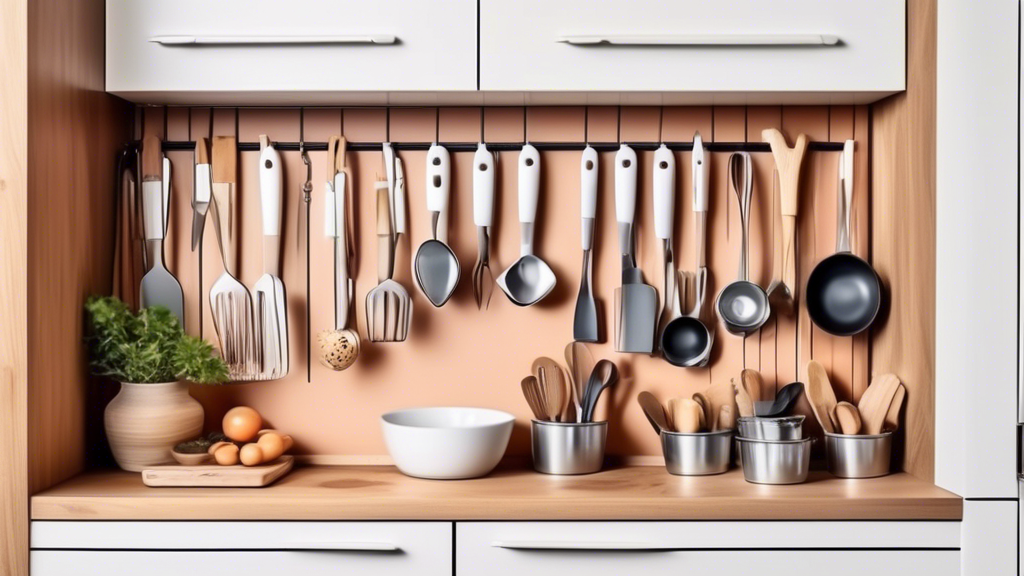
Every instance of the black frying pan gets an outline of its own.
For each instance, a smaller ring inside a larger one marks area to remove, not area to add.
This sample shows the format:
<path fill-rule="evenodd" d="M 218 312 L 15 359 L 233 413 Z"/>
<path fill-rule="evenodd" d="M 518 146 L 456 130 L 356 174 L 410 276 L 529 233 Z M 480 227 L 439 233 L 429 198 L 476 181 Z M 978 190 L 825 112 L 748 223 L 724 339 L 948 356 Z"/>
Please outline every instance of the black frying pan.
<path fill-rule="evenodd" d="M 839 166 L 839 225 L 837 231 L 837 253 L 821 261 L 812 272 L 807 283 L 805 294 L 808 311 L 813 323 L 827 333 L 838 336 L 851 336 L 868 328 L 876 318 L 881 305 L 881 283 L 877 274 L 868 262 L 850 252 L 850 205 L 853 188 L 853 140 L 847 140 Z"/>

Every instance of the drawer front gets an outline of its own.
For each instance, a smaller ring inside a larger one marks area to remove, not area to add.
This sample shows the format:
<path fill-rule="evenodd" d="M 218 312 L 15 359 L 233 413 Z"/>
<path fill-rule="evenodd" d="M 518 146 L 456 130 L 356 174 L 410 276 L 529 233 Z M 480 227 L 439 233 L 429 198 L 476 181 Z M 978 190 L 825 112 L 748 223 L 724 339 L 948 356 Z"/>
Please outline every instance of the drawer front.
<path fill-rule="evenodd" d="M 376 0 L 372 2 L 305 0 L 175 0 L 106 0 L 106 91 L 117 93 L 148 92 L 230 92 L 468 90 L 476 89 L 476 4 L 474 0 L 450 0 L 440 9 L 435 3 L 406 0 Z M 315 37 L 320 41 L 314 44 L 294 43 Z"/>
<path fill-rule="evenodd" d="M 738 92 L 894 92 L 905 88 L 905 0 L 781 0 L 772 2 L 745 0 L 680 0 L 675 2 L 639 3 L 628 0 L 547 2 L 543 0 L 482 0 L 480 6 L 481 90 L 552 90 Z M 805 44 L 824 40 L 835 44 L 819 45 Z"/>
<path fill-rule="evenodd" d="M 295 551 L 43 551 L 30 552 L 31 576 L 137 576 L 141 574 L 148 576 L 210 576 L 236 574 L 251 576 L 280 576 L 286 574 L 301 574 L 305 576 L 336 576 L 340 574 L 365 576 L 449 576 L 452 572 L 450 557 L 444 560 L 416 558 L 399 553 Z"/>
<path fill-rule="evenodd" d="M 714 573 L 740 574 L 745 568 L 756 574 L 787 576 L 822 575 L 821 566 L 827 566 L 829 576 L 930 574 L 934 576 L 959 575 L 959 522 L 543 522 L 515 522 L 511 523 L 457 523 L 456 567 L 458 576 L 584 573 L 596 576 L 635 573 L 639 565 L 650 576 L 677 576 L 684 570 L 708 569 Z"/>
<path fill-rule="evenodd" d="M 378 575 L 402 574 L 447 575 L 452 571 L 452 524 L 444 522 L 33 522 L 31 536 L 31 563 L 33 576 L 71 576 L 88 574 L 127 575 L 131 574 L 172 575 L 239 574 L 263 575 L 293 573 L 296 568 L 309 575 L 329 574 Z"/>

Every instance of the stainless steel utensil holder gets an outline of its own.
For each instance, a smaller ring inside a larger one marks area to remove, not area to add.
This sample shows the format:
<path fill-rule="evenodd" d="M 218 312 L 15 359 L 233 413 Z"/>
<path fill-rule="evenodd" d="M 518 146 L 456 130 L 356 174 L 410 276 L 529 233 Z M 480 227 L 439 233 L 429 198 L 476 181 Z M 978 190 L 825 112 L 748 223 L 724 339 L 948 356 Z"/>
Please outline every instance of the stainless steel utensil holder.
<path fill-rule="evenodd" d="M 713 432 L 697 433 L 682 433 L 662 431 L 661 440 L 667 471 L 672 475 L 692 476 L 711 475 L 724 473 L 729 469 L 731 448 L 734 429 Z"/>
<path fill-rule="evenodd" d="M 794 484 L 804 482 L 807 478 L 813 438 L 780 441 L 752 439 L 740 437 L 736 439 L 739 444 L 743 472 L 746 481 L 759 484 Z"/>
<path fill-rule="evenodd" d="M 739 437 L 760 440 L 799 440 L 803 438 L 802 427 L 805 418 L 802 414 L 797 416 L 773 417 L 741 417 L 737 421 Z"/>
<path fill-rule="evenodd" d="M 535 470 L 544 474 L 567 475 L 587 474 L 600 471 L 603 466 L 608 427 L 607 422 L 579 423 L 563 423 L 533 420 L 531 429 L 532 437 L 532 455 Z"/>
<path fill-rule="evenodd" d="M 869 478 L 883 476 L 890 473 L 892 438 L 892 431 L 876 435 L 842 435 L 825 432 L 825 441 L 828 471 L 835 476 L 843 478 Z"/>

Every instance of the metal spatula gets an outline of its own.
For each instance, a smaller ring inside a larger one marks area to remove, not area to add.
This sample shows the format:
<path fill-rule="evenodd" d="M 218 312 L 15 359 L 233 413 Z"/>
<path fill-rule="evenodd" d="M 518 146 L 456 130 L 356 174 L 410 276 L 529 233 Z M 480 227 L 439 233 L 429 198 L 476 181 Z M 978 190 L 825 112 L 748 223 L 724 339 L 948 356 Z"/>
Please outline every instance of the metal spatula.
<path fill-rule="evenodd" d="M 263 225 L 264 249 L 263 253 L 264 273 L 257 281 L 254 287 L 257 326 L 256 339 L 262 354 L 262 374 L 264 379 L 273 379 L 282 377 L 288 373 L 289 364 L 287 312 L 285 289 L 280 277 L 281 217 L 283 186 L 280 155 L 265 135 L 261 135 L 260 178 L 261 206 Z"/>
<path fill-rule="evenodd" d="M 142 162 L 142 198 L 146 244 L 152 266 L 142 279 L 140 289 L 140 301 L 142 307 L 163 306 L 169 309 L 178 319 L 184 328 L 183 292 L 180 284 L 165 266 L 163 259 L 163 242 L 166 231 L 170 188 L 170 162 L 163 156 L 160 139 L 152 135 L 143 139 Z"/>
<path fill-rule="evenodd" d="M 210 288 L 210 305 L 223 359 L 227 363 L 232 380 L 240 381 L 257 379 L 259 375 L 254 339 L 253 307 L 250 292 L 235 276 L 235 267 L 232 226 L 234 215 L 233 195 L 236 178 L 236 142 L 234 137 L 219 137 L 214 140 L 212 151 L 212 181 L 214 226 L 223 261 L 223 272 Z"/>
<path fill-rule="evenodd" d="M 406 289 L 392 278 L 394 267 L 394 236 L 392 231 L 389 192 L 386 182 L 379 182 L 377 190 L 378 279 L 380 284 L 367 294 L 366 301 L 367 331 L 370 342 L 402 342 L 407 338 L 413 310 L 413 304 Z"/>

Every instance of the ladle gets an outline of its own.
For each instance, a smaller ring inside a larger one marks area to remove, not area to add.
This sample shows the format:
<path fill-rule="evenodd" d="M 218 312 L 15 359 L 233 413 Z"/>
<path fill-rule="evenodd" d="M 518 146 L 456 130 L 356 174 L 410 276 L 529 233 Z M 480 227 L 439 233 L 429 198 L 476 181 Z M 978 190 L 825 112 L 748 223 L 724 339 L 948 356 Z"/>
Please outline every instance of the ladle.
<path fill-rule="evenodd" d="M 825 332 L 838 336 L 851 336 L 868 328 L 877 316 L 881 301 L 881 285 L 879 277 L 869 263 L 851 252 L 850 233 L 850 210 L 853 191 L 853 169 L 854 141 L 849 140 L 845 143 L 839 166 L 839 187 L 837 241 L 836 253 L 823 260 L 814 268 L 807 282 L 806 297 L 808 312 L 812 321 Z"/>
<path fill-rule="evenodd" d="M 540 172 L 540 158 L 538 150 L 530 144 L 525 144 L 520 154 L 518 174 L 519 180 L 519 217 L 521 228 L 521 257 L 498 277 L 497 282 L 500 288 L 513 303 L 520 306 L 530 306 L 538 302 L 549 294 L 557 283 L 553 270 L 542 260 L 533 254 L 534 226 L 539 198 Z"/>
<path fill-rule="evenodd" d="M 748 253 L 750 208 L 753 184 L 751 156 L 746 152 L 739 152 L 731 155 L 729 161 L 730 180 L 738 201 L 741 221 L 741 246 L 738 279 L 725 287 L 719 294 L 716 304 L 717 311 L 727 331 L 736 335 L 748 335 L 760 329 L 769 318 L 770 310 L 767 293 L 757 284 L 749 281 L 749 270 Z"/>
<path fill-rule="evenodd" d="M 697 273 L 695 281 L 696 296 L 694 306 L 689 315 L 675 318 L 666 325 L 661 336 L 661 346 L 664 358 L 673 365 L 683 367 L 702 367 L 707 364 L 713 342 L 713 335 L 700 318 L 705 298 L 707 278 L 705 243 L 706 218 L 708 205 L 709 177 L 705 153 L 699 131 L 694 138 L 692 158 L 693 190 L 693 201 L 692 206 L 695 219 L 695 233 L 697 249 Z"/>
<path fill-rule="evenodd" d="M 441 214 L 446 211 L 449 200 L 450 158 L 448 150 L 434 143 L 428 151 L 426 165 L 427 208 L 431 216 L 432 237 L 420 245 L 415 256 L 414 263 L 416 281 L 420 288 L 435 307 L 443 306 L 451 297 L 460 280 L 461 270 L 457 257 L 448 245 L 438 239 L 438 224 Z"/>
<path fill-rule="evenodd" d="M 793 382 L 780 389 L 776 395 L 775 399 L 768 410 L 760 416 L 769 417 L 776 417 L 785 415 L 790 409 L 794 403 L 803 392 L 803 383 L 799 382 Z"/>

